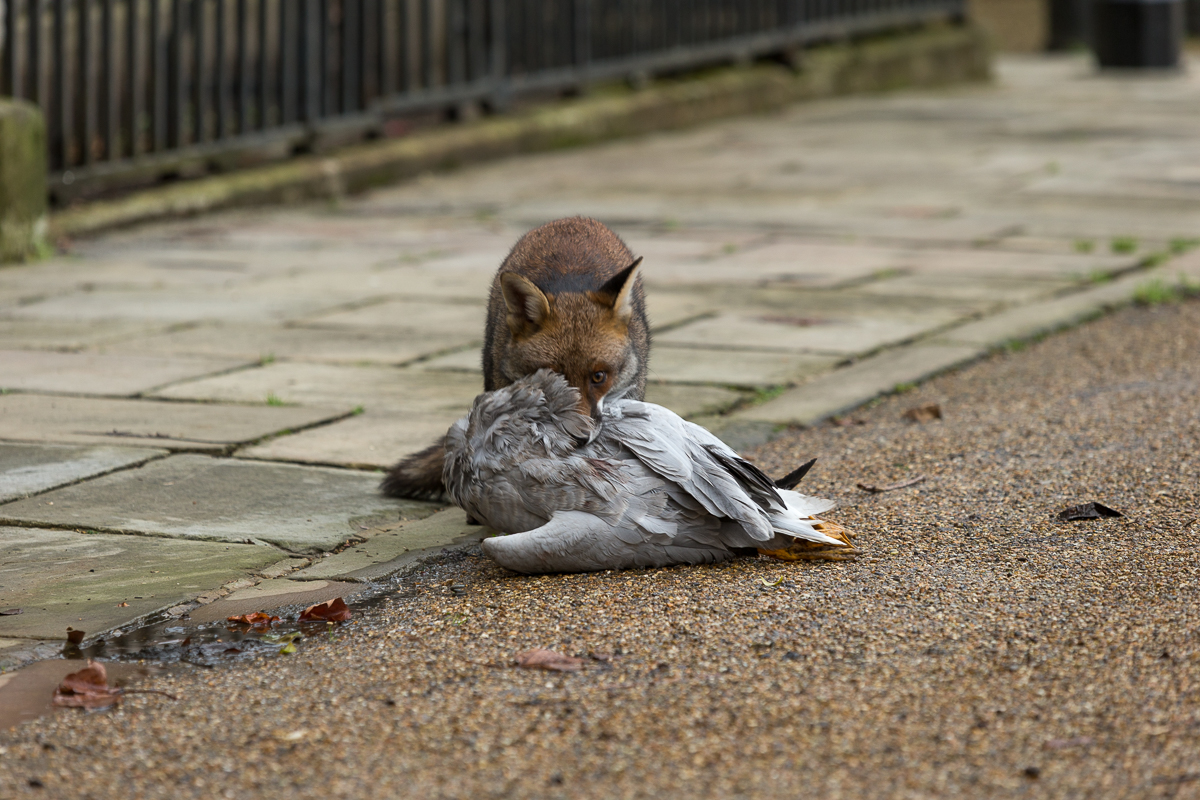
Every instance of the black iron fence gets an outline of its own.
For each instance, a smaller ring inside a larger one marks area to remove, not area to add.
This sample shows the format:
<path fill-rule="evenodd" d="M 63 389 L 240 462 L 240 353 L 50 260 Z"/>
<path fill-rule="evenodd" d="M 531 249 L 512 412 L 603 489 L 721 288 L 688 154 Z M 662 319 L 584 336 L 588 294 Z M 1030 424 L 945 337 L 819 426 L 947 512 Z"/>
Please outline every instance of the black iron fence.
<path fill-rule="evenodd" d="M 574 89 L 592 81 L 649 75 L 782 52 L 818 40 L 879 31 L 962 15 L 965 0 L 2 0 L 0 93 L 32 100 L 46 112 L 53 192 L 62 199 L 106 185 L 196 174 L 311 148 L 315 142 L 360 137 L 385 130 L 384 120 L 420 113 L 468 112 L 477 107 L 499 109 L 521 92 Z"/>

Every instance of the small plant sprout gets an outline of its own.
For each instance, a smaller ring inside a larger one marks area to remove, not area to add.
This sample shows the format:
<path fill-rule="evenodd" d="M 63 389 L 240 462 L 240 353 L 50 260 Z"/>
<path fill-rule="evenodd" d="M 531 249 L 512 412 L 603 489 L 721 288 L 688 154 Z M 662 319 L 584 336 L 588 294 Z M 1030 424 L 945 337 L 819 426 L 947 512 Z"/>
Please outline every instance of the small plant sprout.
<path fill-rule="evenodd" d="M 1119 236 L 1112 239 L 1110 243 L 1111 252 L 1119 254 L 1127 254 L 1132 253 L 1138 248 L 1138 241 L 1135 237 L 1125 236 Z"/>
<path fill-rule="evenodd" d="M 1088 239 L 1077 239 L 1074 243 L 1074 249 L 1080 253 L 1089 253 L 1093 252 L 1095 245 L 1095 241 Z"/>
<path fill-rule="evenodd" d="M 271 392 L 267 394 L 266 403 L 269 406 L 284 406 L 285 402 L 275 393 Z"/>

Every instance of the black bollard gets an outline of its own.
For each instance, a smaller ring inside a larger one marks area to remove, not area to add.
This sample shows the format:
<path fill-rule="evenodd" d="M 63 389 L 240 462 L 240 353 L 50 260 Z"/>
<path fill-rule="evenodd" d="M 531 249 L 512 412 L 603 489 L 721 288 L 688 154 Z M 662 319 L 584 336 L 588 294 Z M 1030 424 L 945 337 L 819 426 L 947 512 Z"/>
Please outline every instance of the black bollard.
<path fill-rule="evenodd" d="M 1178 66 L 1183 32 L 1183 9 L 1181 0 L 1097 0 L 1093 7 L 1093 25 L 1094 47 L 1098 63 L 1103 68 L 1173 68 Z"/>

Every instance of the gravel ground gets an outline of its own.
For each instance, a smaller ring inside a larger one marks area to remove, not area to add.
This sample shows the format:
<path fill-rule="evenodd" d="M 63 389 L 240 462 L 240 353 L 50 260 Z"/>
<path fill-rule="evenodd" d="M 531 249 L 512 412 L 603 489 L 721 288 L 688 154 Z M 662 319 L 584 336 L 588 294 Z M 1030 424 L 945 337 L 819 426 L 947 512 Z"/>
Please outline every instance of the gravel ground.
<path fill-rule="evenodd" d="M 773 474 L 813 455 L 822 456 L 808 488 L 844 501 L 834 518 L 857 531 L 866 555 L 855 563 L 785 563 L 759 558 L 710 567 L 544 577 L 509 575 L 476 553 L 448 556 L 330 637 L 309 638 L 294 656 L 216 670 L 175 673 L 144 685 L 180 694 L 179 702 L 137 695 L 111 713 L 63 712 L 0 735 L 0 797 L 371 797 L 931 796 L 1192 797 L 1200 793 L 1200 615 L 1197 606 L 1200 487 L 1200 303 L 1130 309 L 1016 352 L 1005 353 L 859 411 L 849 425 L 796 431 L 754 454 Z M 592 658 L 580 673 L 550 673 L 511 667 L 514 654 L 538 646 Z M 1093 500 L 1120 509 L 1125 518 L 1059 524 L 1050 517 L 1064 506 Z M 919 474 L 928 479 L 915 487 L 869 496 L 854 484 L 896 482 Z M 906 408 L 938 402 L 946 418 L 921 425 L 903 420 Z"/>

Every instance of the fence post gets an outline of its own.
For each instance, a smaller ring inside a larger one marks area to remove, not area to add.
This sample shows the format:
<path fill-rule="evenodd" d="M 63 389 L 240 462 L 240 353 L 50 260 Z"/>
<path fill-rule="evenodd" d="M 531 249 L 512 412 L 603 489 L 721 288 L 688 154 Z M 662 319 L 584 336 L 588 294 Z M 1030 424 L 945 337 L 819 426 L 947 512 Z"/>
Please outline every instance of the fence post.
<path fill-rule="evenodd" d="M 494 111 L 502 111 L 508 106 L 510 98 L 510 89 L 507 73 L 507 42 L 505 0 L 490 0 L 491 42 L 491 64 L 490 68 L 492 87 L 488 100 L 489 107 Z"/>
<path fill-rule="evenodd" d="M 46 137 L 44 119 L 37 107 L 25 101 L 0 98 L 0 262 L 23 259 L 35 254 L 44 246 L 47 204 L 47 186 Z"/>

